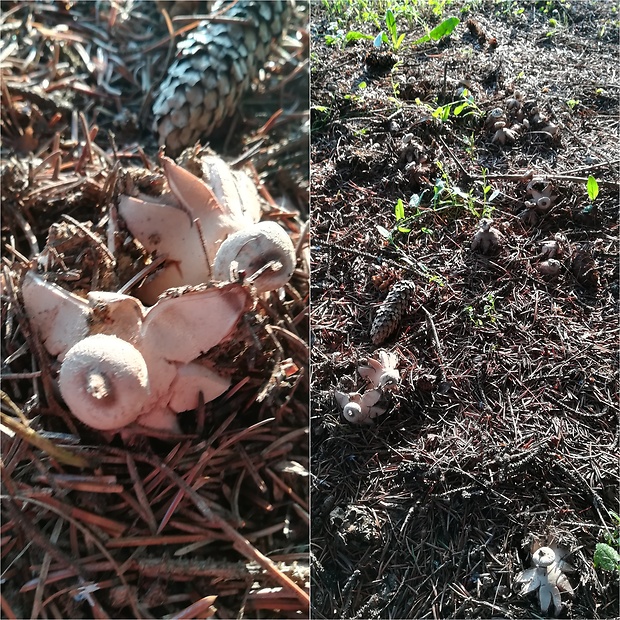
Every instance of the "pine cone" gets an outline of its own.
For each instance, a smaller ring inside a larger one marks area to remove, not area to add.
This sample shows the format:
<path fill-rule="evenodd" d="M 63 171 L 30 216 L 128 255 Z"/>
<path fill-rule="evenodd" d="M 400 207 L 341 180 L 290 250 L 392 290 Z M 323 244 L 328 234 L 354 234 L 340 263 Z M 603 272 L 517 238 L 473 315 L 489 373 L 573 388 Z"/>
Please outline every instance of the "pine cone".
<path fill-rule="evenodd" d="M 269 2 L 254 0 L 220 0 L 213 5 L 213 13 L 223 18 L 231 18 L 230 22 L 203 21 L 177 44 L 176 59 L 170 67 L 153 104 L 154 126 L 159 135 L 159 144 L 166 145 L 169 154 L 174 155 L 210 133 L 234 112 L 241 98 L 267 57 L 273 40 L 281 38 L 290 14 L 290 0 L 276 0 Z"/>
<path fill-rule="evenodd" d="M 376 345 L 380 344 L 386 340 L 397 328 L 401 320 L 413 298 L 415 287 L 414 282 L 405 280 L 395 284 L 385 300 L 378 310 L 372 325 L 370 334 L 372 342 Z"/>

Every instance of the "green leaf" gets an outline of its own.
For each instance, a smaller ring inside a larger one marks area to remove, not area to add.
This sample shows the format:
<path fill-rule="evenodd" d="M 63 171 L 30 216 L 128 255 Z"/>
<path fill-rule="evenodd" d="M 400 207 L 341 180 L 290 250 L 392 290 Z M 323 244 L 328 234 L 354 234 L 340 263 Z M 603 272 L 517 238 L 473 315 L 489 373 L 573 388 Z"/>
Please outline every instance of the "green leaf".
<path fill-rule="evenodd" d="M 400 226 L 398 226 L 398 231 L 406 234 L 411 232 L 411 229 L 406 227 Z"/>
<path fill-rule="evenodd" d="M 346 44 L 360 40 L 364 39 L 368 40 L 372 40 L 374 38 L 370 35 L 368 35 L 358 31 L 348 31 L 345 37 L 345 42 Z"/>
<path fill-rule="evenodd" d="M 436 41 L 443 37 L 451 34 L 460 22 L 459 18 L 452 17 L 447 19 L 440 23 L 437 27 L 430 31 L 429 35 L 432 40 Z"/>
<path fill-rule="evenodd" d="M 398 38 L 396 42 L 395 41 L 394 49 L 397 50 L 399 49 L 405 37 L 405 33 L 402 33 Z"/>
<path fill-rule="evenodd" d="M 427 34 L 413 42 L 412 45 L 418 45 L 426 42 L 430 40 L 430 36 Z"/>
<path fill-rule="evenodd" d="M 386 12 L 385 20 L 386 26 L 389 32 L 392 33 L 396 30 L 396 21 L 395 17 L 393 13 L 389 8 Z"/>
<path fill-rule="evenodd" d="M 427 34 L 414 42 L 413 45 L 417 45 L 432 40 L 437 41 L 443 37 L 451 34 L 460 22 L 459 18 L 452 17 L 445 20 Z"/>
<path fill-rule="evenodd" d="M 587 189 L 588 195 L 591 201 L 595 200 L 599 193 L 599 187 L 597 182 L 595 178 L 590 174 L 587 181 Z"/>
<path fill-rule="evenodd" d="M 615 570 L 620 571 L 620 554 L 612 547 L 604 543 L 598 543 L 596 546 L 593 561 L 595 567 L 600 568 L 604 570 L 611 571 Z"/>
<path fill-rule="evenodd" d="M 396 220 L 399 221 L 404 219 L 405 217 L 405 212 L 404 205 L 402 199 L 399 198 L 395 206 L 395 212 Z"/>

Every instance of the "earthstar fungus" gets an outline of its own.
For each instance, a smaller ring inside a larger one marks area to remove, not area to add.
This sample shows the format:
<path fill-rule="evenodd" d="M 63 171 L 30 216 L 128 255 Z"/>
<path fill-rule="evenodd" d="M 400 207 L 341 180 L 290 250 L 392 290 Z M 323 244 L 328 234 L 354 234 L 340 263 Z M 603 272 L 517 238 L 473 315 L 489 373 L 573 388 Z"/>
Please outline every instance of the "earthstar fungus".
<path fill-rule="evenodd" d="M 342 415 L 344 419 L 353 424 L 362 424 L 369 425 L 373 424 L 373 419 L 386 412 L 387 408 L 381 400 L 383 395 L 380 389 L 367 390 L 364 394 L 354 393 L 347 394 L 339 391 L 335 391 L 335 398 L 342 411 Z"/>
<path fill-rule="evenodd" d="M 366 379 L 373 388 L 384 389 L 393 389 L 397 387 L 400 381 L 400 374 L 397 369 L 398 361 L 398 356 L 394 353 L 381 350 L 378 353 L 378 359 L 368 358 L 367 365 L 363 365 L 358 368 L 358 372 L 362 378 Z"/>
<path fill-rule="evenodd" d="M 532 553 L 532 563 L 535 567 L 519 572 L 515 578 L 515 582 L 521 585 L 520 595 L 522 596 L 537 591 L 540 608 L 543 613 L 548 613 L 552 603 L 557 617 L 562 610 L 561 591 L 573 596 L 574 591 L 568 579 L 564 573 L 574 572 L 575 568 L 561 559 L 566 555 L 566 551 L 556 546 L 541 546 Z"/>
<path fill-rule="evenodd" d="M 48 352 L 60 361 L 59 386 L 62 397 L 76 417 L 93 428 L 117 431 L 134 421 L 143 426 L 178 431 L 176 413 L 197 407 L 200 392 L 206 403 L 222 394 L 230 386 L 230 378 L 221 376 L 196 359 L 231 337 L 241 316 L 253 306 L 253 299 L 248 289 L 240 284 L 193 287 L 170 291 L 148 310 L 131 297 L 109 293 L 90 293 L 88 302 L 28 272 L 22 288 L 26 313 Z"/>

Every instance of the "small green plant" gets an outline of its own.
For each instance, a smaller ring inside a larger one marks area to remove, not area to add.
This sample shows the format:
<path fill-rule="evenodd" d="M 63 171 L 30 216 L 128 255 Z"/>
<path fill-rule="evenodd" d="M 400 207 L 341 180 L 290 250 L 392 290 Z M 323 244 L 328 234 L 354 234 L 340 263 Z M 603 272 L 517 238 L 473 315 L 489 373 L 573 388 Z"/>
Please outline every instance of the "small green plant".
<path fill-rule="evenodd" d="M 430 41 L 438 41 L 444 37 L 449 36 L 460 22 L 459 18 L 451 17 L 442 21 L 440 24 L 425 35 L 414 42 L 413 45 L 418 45 Z"/>
<path fill-rule="evenodd" d="M 496 318 L 495 297 L 493 292 L 490 292 L 485 295 L 483 299 L 484 303 L 483 312 L 483 317 L 489 319 L 492 323 L 496 323 Z"/>
<path fill-rule="evenodd" d="M 338 30 L 335 35 L 325 35 L 325 43 L 330 46 L 334 45 L 343 48 L 350 44 L 359 40 L 373 39 L 373 37 L 358 31 L 349 31 L 345 33 L 343 30 Z"/>
<path fill-rule="evenodd" d="M 403 201 L 399 198 L 395 206 L 395 214 L 397 230 L 402 233 L 407 233 L 411 232 L 411 228 L 406 225 L 407 221 L 405 214 L 405 210 Z"/>
<path fill-rule="evenodd" d="M 320 105 L 315 105 L 311 107 L 312 121 L 311 127 L 313 132 L 319 131 L 325 127 L 328 123 L 332 113 L 332 111 L 329 107 Z"/>
<path fill-rule="evenodd" d="M 620 572 L 620 555 L 616 549 L 605 543 L 597 543 L 593 559 L 594 568 L 599 568 L 608 571 L 616 571 Z"/>
<path fill-rule="evenodd" d="M 356 94 L 350 94 L 352 93 L 344 95 L 344 99 L 345 99 L 352 102 L 357 102 L 361 101 L 361 96 Z M 363 90 L 367 88 L 367 84 L 364 80 L 357 85 L 357 89 L 359 90 Z"/>
<path fill-rule="evenodd" d="M 474 98 L 468 90 L 464 88 L 459 99 L 455 101 L 434 108 L 429 104 L 421 102 L 419 98 L 415 99 L 415 104 L 425 107 L 431 111 L 433 117 L 443 122 L 449 121 L 450 117 L 459 118 L 465 118 L 471 116 L 475 118 L 479 117 L 483 114 L 480 109 L 475 103 Z"/>
<path fill-rule="evenodd" d="M 566 101 L 567 106 L 572 110 L 573 110 L 578 106 L 582 103 L 581 102 L 580 100 L 570 99 Z"/>
<path fill-rule="evenodd" d="M 590 199 L 590 204 L 586 205 L 582 210 L 582 214 L 586 215 L 596 213 L 598 207 L 593 203 L 597 197 L 599 193 L 599 188 L 598 183 L 594 177 L 590 175 L 586 183 L 586 187 L 589 199 Z"/>
<path fill-rule="evenodd" d="M 496 301 L 494 293 L 490 292 L 485 295 L 482 299 L 484 306 L 481 314 L 476 313 L 475 308 L 471 305 L 466 306 L 464 310 L 472 324 L 478 327 L 482 327 L 485 321 L 489 321 L 493 324 L 495 324 L 497 320 L 497 312 L 495 306 L 495 301 Z"/>
<path fill-rule="evenodd" d="M 476 148 L 475 141 L 475 136 L 473 132 L 469 136 L 463 140 L 466 145 L 465 147 L 465 151 L 474 161 L 475 157 Z"/>
<path fill-rule="evenodd" d="M 551 17 L 548 21 L 550 28 L 550 29 L 546 34 L 547 37 L 553 37 L 557 32 L 558 23 L 556 19 L 552 18 Z"/>
<path fill-rule="evenodd" d="M 440 287 L 444 287 L 446 283 L 443 277 L 437 274 L 432 274 L 428 275 L 428 282 L 431 283 L 435 283 Z"/>
<path fill-rule="evenodd" d="M 398 34 L 396 19 L 392 10 L 387 8 L 385 19 L 386 28 L 390 36 L 392 49 L 395 51 L 398 51 L 405 37 L 405 33 Z"/>
<path fill-rule="evenodd" d="M 483 180 L 482 185 L 483 200 L 474 196 L 475 187 L 466 192 L 452 184 L 440 161 L 436 162 L 441 174 L 436 180 L 432 190 L 426 189 L 419 194 L 412 194 L 407 205 L 400 199 L 395 203 L 394 212 L 396 223 L 392 233 L 384 229 L 385 234 L 380 230 L 381 234 L 390 239 L 393 232 L 410 233 L 415 223 L 425 216 L 452 210 L 460 212 L 463 208 L 476 218 L 489 217 L 495 208 L 491 202 L 501 193 Z M 427 226 L 420 226 L 419 231 L 426 234 L 433 234 L 433 229 Z"/>
<path fill-rule="evenodd" d="M 616 571 L 620 573 L 620 553 L 617 552 L 620 547 L 620 515 L 610 510 L 610 515 L 615 522 L 615 526 L 612 532 L 605 535 L 606 542 L 596 544 L 595 551 L 593 558 L 593 564 L 595 568 L 599 568 L 608 571 Z"/>

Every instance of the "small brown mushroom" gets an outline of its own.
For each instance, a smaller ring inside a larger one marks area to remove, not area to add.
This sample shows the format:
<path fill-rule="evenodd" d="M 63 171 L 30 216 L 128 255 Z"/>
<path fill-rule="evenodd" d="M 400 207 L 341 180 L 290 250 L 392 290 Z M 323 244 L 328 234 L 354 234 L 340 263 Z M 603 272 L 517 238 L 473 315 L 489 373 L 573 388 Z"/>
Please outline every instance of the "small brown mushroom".
<path fill-rule="evenodd" d="M 549 239 L 545 240 L 540 243 L 540 257 L 550 259 L 562 256 L 568 243 L 566 237 L 560 233 L 556 233 L 553 239 Z"/>
<path fill-rule="evenodd" d="M 558 132 L 558 126 L 551 122 L 547 122 L 546 125 L 541 128 L 540 131 L 552 137 L 556 135 Z"/>
<path fill-rule="evenodd" d="M 517 132 L 514 128 L 498 127 L 492 139 L 492 143 L 497 143 L 501 145 L 509 144 L 514 144 L 519 136 Z"/>
<path fill-rule="evenodd" d="M 574 571 L 573 567 L 562 559 L 566 552 L 556 546 L 541 546 L 532 553 L 532 563 L 534 567 L 522 571 L 516 575 L 515 582 L 521 586 L 519 594 L 523 596 L 530 593 L 537 592 L 541 612 L 547 613 L 553 603 L 555 616 L 559 615 L 563 607 L 560 593 L 564 592 L 573 597 L 574 591 L 568 579 L 564 573 Z"/>
<path fill-rule="evenodd" d="M 492 226 L 493 220 L 489 218 L 482 218 L 479 223 L 479 227 L 472 240 L 471 245 L 472 252 L 478 250 L 483 254 L 487 254 L 494 250 L 500 246 L 504 238 L 501 232 L 496 228 Z"/>
<path fill-rule="evenodd" d="M 553 184 L 549 181 L 539 176 L 534 176 L 529 182 L 526 189 L 528 196 L 531 196 L 531 202 L 534 202 L 536 210 L 540 213 L 545 213 L 550 210 L 558 196 L 553 194 Z"/>
<path fill-rule="evenodd" d="M 554 276 L 558 274 L 561 268 L 561 264 L 558 260 L 550 258 L 550 259 L 540 262 L 537 266 L 538 271 L 543 275 L 548 276 Z"/>
<path fill-rule="evenodd" d="M 505 120 L 505 111 L 501 108 L 497 107 L 490 111 L 485 121 L 485 125 L 490 128 L 495 126 L 494 125 L 498 122 Z"/>

